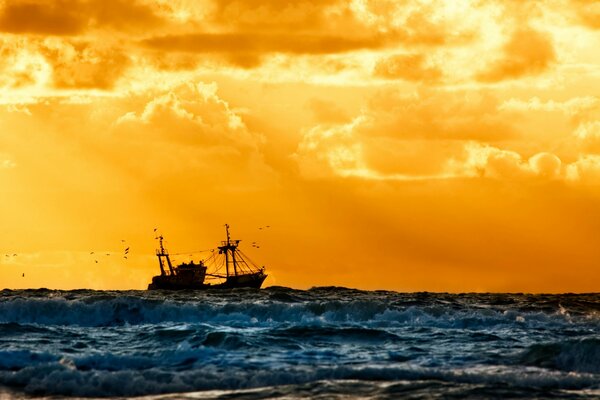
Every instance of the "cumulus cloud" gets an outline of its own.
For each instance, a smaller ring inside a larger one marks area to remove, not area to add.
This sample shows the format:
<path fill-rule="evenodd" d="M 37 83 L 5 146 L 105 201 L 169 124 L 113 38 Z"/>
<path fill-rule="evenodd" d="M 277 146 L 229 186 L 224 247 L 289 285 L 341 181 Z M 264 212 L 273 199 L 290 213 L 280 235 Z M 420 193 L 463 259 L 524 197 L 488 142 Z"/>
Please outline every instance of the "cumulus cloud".
<path fill-rule="evenodd" d="M 585 182 L 596 184 L 600 181 L 600 155 L 582 155 L 579 159 L 567 166 L 566 173 L 567 178 L 572 181 Z"/>
<path fill-rule="evenodd" d="M 448 163 L 458 154 L 462 154 L 465 142 L 476 141 L 482 143 L 518 138 L 517 131 L 497 109 L 498 102 L 492 97 L 470 93 L 448 93 L 440 91 L 425 91 L 411 95 L 400 94 L 396 92 L 382 93 L 371 100 L 370 107 L 349 123 L 323 124 L 305 130 L 295 155 L 304 176 L 319 176 L 328 175 L 373 177 L 379 179 L 418 179 L 432 177 L 448 177 L 456 175 L 473 175 L 474 166 L 462 171 L 447 168 Z M 502 160 L 498 160 L 498 169 L 502 168 Z"/>
<path fill-rule="evenodd" d="M 171 139 L 179 139 L 186 143 L 201 145 L 212 143 L 216 144 L 225 142 L 236 143 L 242 146 L 253 146 L 257 144 L 260 136 L 253 136 L 248 130 L 238 114 L 231 110 L 228 104 L 217 95 L 217 84 L 187 83 L 156 96 L 146 104 L 142 112 L 129 112 L 118 119 L 117 126 L 122 127 L 133 124 L 139 124 L 147 126 L 158 133 L 166 135 Z M 149 135 L 146 131 L 143 135 Z"/>
<path fill-rule="evenodd" d="M 577 128 L 574 133 L 575 136 L 581 140 L 586 141 L 595 141 L 600 139 L 600 121 L 596 120 L 597 121 L 590 121 L 581 123 Z"/>
<path fill-rule="evenodd" d="M 560 177 L 561 173 L 561 167 L 562 163 L 559 157 L 553 154 L 544 152 L 533 155 L 528 162 L 530 167 L 534 174 L 540 177 L 552 179 Z"/>
<path fill-rule="evenodd" d="M 300 172 L 303 176 L 313 178 L 325 178 L 333 176 L 360 176 L 369 172 L 364 162 L 361 142 L 357 142 L 354 131 L 363 121 L 361 117 L 347 124 L 328 127 L 324 126 L 316 126 L 304 132 L 303 139 L 299 144 L 297 151 L 294 155 L 299 164 Z"/>
<path fill-rule="evenodd" d="M 405 140 L 399 137 L 365 135 L 364 127 L 370 122 L 364 115 L 349 123 L 336 125 L 319 125 L 306 130 L 294 156 L 304 177 L 320 179 L 335 177 L 355 177 L 379 180 L 416 180 L 484 177 L 498 179 L 528 179 L 535 178 L 552 180 L 564 178 L 564 169 L 560 158 L 554 154 L 546 152 L 539 152 L 526 159 L 518 152 L 474 141 L 454 140 Z"/>
<path fill-rule="evenodd" d="M 472 142 L 465 145 L 466 157 L 462 159 L 453 159 L 448 163 L 450 171 L 457 176 L 484 177 L 488 177 L 500 179 L 520 179 L 536 177 L 550 179 L 555 179 L 561 177 L 561 161 L 556 155 L 545 152 L 537 153 L 528 159 L 524 159 L 522 155 L 517 152 Z"/>
<path fill-rule="evenodd" d="M 229 104 L 218 96 L 216 84 L 190 83 L 192 82 L 151 94 L 140 110 L 134 110 L 124 113 L 115 121 L 112 130 L 122 147 L 119 162 L 129 164 L 143 176 L 150 177 L 163 176 L 177 182 L 176 174 L 184 174 L 188 179 L 194 179 L 207 185 L 217 185 L 221 186 L 236 185 L 241 189 L 272 180 L 274 176 L 273 170 L 264 161 L 261 149 L 263 138 L 260 134 L 250 131 L 239 114 L 230 108 Z M 135 158 L 130 158 L 130 154 L 140 154 Z"/>

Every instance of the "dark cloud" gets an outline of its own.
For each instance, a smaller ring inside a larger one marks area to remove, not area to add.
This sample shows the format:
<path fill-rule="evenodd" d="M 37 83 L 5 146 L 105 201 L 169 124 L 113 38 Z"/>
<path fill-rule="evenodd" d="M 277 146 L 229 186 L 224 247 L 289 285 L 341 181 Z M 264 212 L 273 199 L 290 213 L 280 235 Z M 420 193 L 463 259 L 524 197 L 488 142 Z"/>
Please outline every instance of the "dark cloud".
<path fill-rule="evenodd" d="M 574 9 L 578 19 L 584 25 L 590 28 L 595 29 L 600 29 L 600 4 L 595 0 L 571 0 L 570 5 Z"/>
<path fill-rule="evenodd" d="M 80 34 L 91 28 L 107 28 L 125 31 L 129 31 L 158 26 L 162 21 L 150 7 L 134 1 L 118 0 L 91 0 L 87 1 L 79 0 L 55 0 L 49 1 L 29 0 L 5 2 L 0 12 L 0 31 L 20 34 L 24 33 L 54 35 L 75 35 Z"/>
<path fill-rule="evenodd" d="M 130 59 L 120 48 L 96 46 L 86 42 L 78 42 L 74 43 L 66 43 L 58 47 L 41 46 L 40 51 L 52 67 L 53 85 L 58 88 L 111 89 L 130 64 Z"/>
<path fill-rule="evenodd" d="M 303 31 L 310 30 L 327 25 L 336 25 L 354 23 L 355 19 L 345 3 L 339 0 L 302 0 L 290 2 L 275 0 L 214 0 L 215 9 L 209 18 L 219 25 L 224 26 L 263 31 L 283 29 L 291 29 Z M 340 12 L 333 13 L 327 18 L 327 10 L 333 7 L 341 7 Z"/>
<path fill-rule="evenodd" d="M 14 2 L 6 2 L 0 13 L 0 30 L 12 33 L 39 33 L 55 35 L 72 35 L 82 32 L 86 27 L 88 21 L 81 18 L 80 3 L 73 7 L 68 3 L 63 1 L 47 2 L 36 2 L 32 1 Z"/>
<path fill-rule="evenodd" d="M 164 51 L 174 51 L 200 53 L 229 53 L 238 56 L 248 54 L 283 53 L 298 54 L 320 54 L 341 53 L 356 50 L 371 48 L 381 48 L 386 42 L 385 37 L 380 35 L 361 38 L 353 38 L 345 36 L 318 35 L 308 34 L 273 34 L 251 33 L 194 33 L 196 34 L 172 35 L 151 38 L 141 42 L 146 46 L 153 49 Z"/>
<path fill-rule="evenodd" d="M 523 28 L 515 31 L 504 46 L 502 57 L 491 65 L 477 76 L 480 81 L 489 82 L 493 82 L 511 79 L 516 79 L 525 76 L 535 75 L 545 72 L 552 64 L 556 59 L 556 54 L 551 39 L 548 35 L 530 28 Z"/>

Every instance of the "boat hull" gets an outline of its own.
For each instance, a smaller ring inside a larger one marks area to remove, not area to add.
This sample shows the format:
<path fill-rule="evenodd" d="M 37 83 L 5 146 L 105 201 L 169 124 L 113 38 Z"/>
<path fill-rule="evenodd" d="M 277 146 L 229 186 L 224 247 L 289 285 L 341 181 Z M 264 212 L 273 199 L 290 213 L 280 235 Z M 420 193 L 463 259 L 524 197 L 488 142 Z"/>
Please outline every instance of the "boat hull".
<path fill-rule="evenodd" d="M 228 277 L 223 283 L 215 284 L 208 284 L 197 282 L 187 282 L 180 280 L 172 279 L 168 276 L 155 276 L 149 285 L 147 290 L 195 290 L 224 289 L 247 288 L 252 288 L 259 289 L 262 285 L 267 276 L 267 275 L 262 272 L 255 273 Z"/>

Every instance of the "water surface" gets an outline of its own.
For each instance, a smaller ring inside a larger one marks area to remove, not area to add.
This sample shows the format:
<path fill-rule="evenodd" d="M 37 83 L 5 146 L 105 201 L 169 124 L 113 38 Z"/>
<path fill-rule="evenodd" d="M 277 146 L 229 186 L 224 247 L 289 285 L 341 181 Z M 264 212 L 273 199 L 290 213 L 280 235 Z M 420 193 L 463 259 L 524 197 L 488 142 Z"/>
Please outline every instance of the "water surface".
<path fill-rule="evenodd" d="M 149 396 L 153 398 L 378 398 L 600 398 L 600 295 L 441 294 L 362 291 L 340 288 L 316 288 L 306 291 L 273 287 L 262 290 L 244 290 L 193 292 L 5 290 L 0 293 L 0 393 L 18 397 L 47 396 L 72 397 Z"/>

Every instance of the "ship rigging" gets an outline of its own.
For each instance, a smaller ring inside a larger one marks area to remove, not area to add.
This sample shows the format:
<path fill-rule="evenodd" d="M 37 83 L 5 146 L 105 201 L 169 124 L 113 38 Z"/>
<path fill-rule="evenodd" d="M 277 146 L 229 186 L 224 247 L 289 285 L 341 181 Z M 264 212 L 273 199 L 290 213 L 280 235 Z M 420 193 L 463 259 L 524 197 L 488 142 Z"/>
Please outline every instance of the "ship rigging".
<path fill-rule="evenodd" d="M 149 290 L 163 289 L 168 290 L 193 289 L 210 289 L 253 288 L 260 288 L 267 276 L 264 267 L 259 267 L 248 258 L 239 248 L 240 240 L 232 240 L 229 231 L 229 225 L 225 224 L 226 238 L 216 249 L 210 249 L 211 255 L 197 264 L 193 261 L 173 266 L 170 255 L 164 246 L 164 239 L 162 235 L 158 236 L 159 246 L 156 252 L 161 274 L 154 277 L 148 287 Z M 191 253 L 176 253 L 179 254 L 193 254 Z"/>

